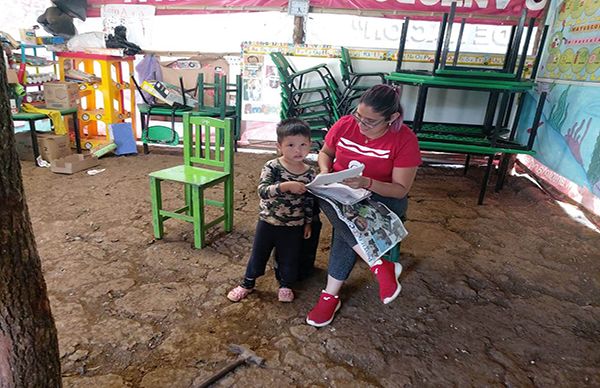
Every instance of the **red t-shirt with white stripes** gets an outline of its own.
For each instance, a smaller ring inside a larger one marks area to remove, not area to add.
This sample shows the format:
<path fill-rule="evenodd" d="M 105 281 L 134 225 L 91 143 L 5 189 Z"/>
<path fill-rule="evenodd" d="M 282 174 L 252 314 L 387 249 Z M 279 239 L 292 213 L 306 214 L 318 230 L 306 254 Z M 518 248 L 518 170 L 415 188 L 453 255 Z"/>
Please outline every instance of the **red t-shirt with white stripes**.
<path fill-rule="evenodd" d="M 347 169 L 350 162 L 356 160 L 366 165 L 362 175 L 383 182 L 392 182 L 392 171 L 394 167 L 415 167 L 421 165 L 421 157 L 417 137 L 408 126 L 404 125 L 396 132 L 388 131 L 382 136 L 376 139 L 368 139 L 365 135 L 361 134 L 357 122 L 352 116 L 348 115 L 339 119 L 327 133 L 324 143 L 336 153 L 333 165 L 333 172 Z"/>

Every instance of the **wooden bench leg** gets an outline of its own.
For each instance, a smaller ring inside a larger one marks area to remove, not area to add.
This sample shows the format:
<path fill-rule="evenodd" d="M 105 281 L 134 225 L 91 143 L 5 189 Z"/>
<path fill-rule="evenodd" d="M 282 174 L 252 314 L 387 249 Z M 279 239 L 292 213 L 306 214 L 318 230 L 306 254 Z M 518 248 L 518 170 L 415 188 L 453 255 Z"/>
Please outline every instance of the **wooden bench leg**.
<path fill-rule="evenodd" d="M 479 196 L 478 205 L 482 205 L 485 195 L 488 183 L 491 171 L 493 165 L 494 155 L 489 155 L 488 157 L 488 161 L 481 188 Z"/>

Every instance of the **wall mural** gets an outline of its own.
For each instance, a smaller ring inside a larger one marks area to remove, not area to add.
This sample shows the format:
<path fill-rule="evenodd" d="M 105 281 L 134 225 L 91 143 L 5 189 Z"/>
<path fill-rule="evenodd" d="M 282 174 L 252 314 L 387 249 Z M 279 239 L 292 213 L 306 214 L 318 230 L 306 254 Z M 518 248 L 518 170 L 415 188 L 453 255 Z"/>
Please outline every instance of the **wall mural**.
<path fill-rule="evenodd" d="M 533 172 L 594 212 L 600 213 L 600 88 L 559 84 L 551 84 L 534 147 L 536 153 L 535 157 L 519 157 Z M 529 95 L 526 99 L 519 127 L 518 140 L 522 142 L 527 141 L 538 97 Z"/>
<path fill-rule="evenodd" d="M 519 156 L 520 160 L 537 175 L 593 212 L 600 215 L 600 88 L 598 84 L 600 80 L 600 0 L 565 0 L 560 2 L 549 32 L 549 40 L 542 60 L 543 68 L 538 79 L 541 88 L 548 91 L 548 95 L 534 147 L 536 153 L 535 157 Z M 533 93 L 527 96 L 519 124 L 518 140 L 527 141 L 539 94 Z"/>

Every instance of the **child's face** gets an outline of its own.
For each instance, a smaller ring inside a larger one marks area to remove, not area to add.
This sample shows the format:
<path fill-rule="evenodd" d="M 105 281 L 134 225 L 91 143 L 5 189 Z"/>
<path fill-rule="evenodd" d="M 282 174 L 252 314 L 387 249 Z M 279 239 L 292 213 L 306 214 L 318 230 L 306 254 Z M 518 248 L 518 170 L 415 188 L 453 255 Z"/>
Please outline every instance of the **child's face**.
<path fill-rule="evenodd" d="M 284 137 L 280 143 L 278 143 L 278 149 L 285 160 L 291 163 L 295 163 L 302 162 L 310 150 L 310 138 L 306 137 L 302 135 L 296 135 L 292 136 L 288 136 Z"/>

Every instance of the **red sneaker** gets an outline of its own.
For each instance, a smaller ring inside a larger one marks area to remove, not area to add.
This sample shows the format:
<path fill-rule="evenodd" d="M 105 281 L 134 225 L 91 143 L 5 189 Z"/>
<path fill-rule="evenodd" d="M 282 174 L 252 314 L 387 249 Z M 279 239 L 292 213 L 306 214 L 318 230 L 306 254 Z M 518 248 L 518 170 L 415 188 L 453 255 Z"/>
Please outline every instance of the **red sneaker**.
<path fill-rule="evenodd" d="M 317 327 L 322 327 L 327 325 L 332 322 L 336 313 L 341 306 L 341 301 L 339 300 L 339 296 L 329 294 L 322 290 L 319 300 L 313 309 L 307 314 L 306 322 L 310 325 Z"/>
<path fill-rule="evenodd" d="M 370 269 L 375 275 L 379 284 L 380 298 L 385 305 L 393 301 L 399 294 L 401 290 L 401 286 L 398 279 L 402 271 L 402 267 L 400 263 L 396 263 L 380 259 Z"/>

